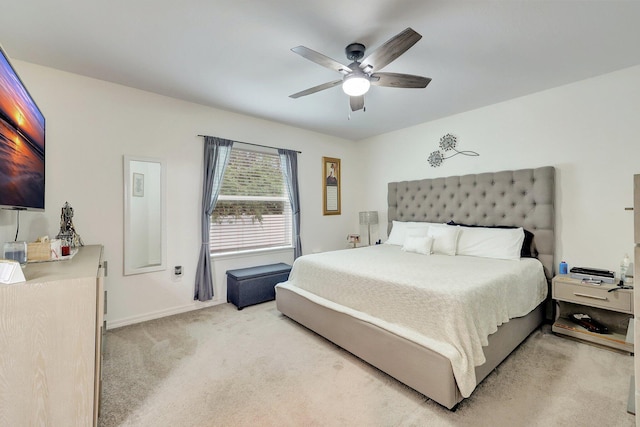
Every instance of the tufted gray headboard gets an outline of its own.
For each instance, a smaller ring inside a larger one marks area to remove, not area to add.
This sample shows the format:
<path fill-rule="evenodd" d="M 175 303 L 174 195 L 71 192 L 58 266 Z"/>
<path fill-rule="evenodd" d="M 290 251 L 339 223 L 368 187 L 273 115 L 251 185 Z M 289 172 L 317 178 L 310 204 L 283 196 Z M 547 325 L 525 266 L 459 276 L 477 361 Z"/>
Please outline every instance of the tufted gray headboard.
<path fill-rule="evenodd" d="M 551 166 L 540 168 L 477 174 L 388 183 L 388 232 L 390 232 L 393 220 L 404 221 L 447 222 L 451 220 L 461 223 L 488 226 L 493 225 L 520 226 L 533 233 L 535 247 L 538 253 L 538 258 L 543 264 L 547 278 L 552 278 L 554 270 L 555 224 L 554 204 L 555 194 L 555 169 Z"/>

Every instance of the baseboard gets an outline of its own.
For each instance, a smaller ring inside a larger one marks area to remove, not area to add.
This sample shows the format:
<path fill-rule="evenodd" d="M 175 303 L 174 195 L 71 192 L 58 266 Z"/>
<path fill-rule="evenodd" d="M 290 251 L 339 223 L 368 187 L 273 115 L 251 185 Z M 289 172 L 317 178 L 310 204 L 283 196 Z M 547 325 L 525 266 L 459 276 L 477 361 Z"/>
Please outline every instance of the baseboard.
<path fill-rule="evenodd" d="M 193 303 L 167 309 L 134 316 L 122 319 L 112 320 L 107 319 L 107 330 L 115 329 L 121 327 L 156 319 L 195 310 L 226 303 L 226 300 L 221 298 L 215 298 L 206 302 L 194 301 Z"/>

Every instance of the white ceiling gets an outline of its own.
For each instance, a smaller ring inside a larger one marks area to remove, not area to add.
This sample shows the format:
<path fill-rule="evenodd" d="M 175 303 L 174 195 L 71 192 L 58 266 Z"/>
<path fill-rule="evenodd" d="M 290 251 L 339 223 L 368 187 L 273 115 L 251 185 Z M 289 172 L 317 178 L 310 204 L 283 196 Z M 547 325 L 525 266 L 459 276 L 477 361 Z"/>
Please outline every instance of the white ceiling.
<path fill-rule="evenodd" d="M 358 140 L 631 66 L 640 64 L 640 1 L 523 0 L 519 1 L 393 0 L 326 0 L 315 2 L 296 0 L 120 0 L 98 1 L 76 0 L 16 0 L 4 2 L 0 9 L 0 42 L 10 57 L 206 105 L 350 139 Z M 422 75 L 433 79 L 426 89 L 372 88 L 366 97 L 366 111 L 349 114 L 348 99 L 339 86 L 294 100 L 287 95 L 341 77 L 338 73 L 315 64 L 289 50 L 301 44 L 347 65 L 344 49 L 350 42 L 362 42 L 369 52 L 409 26 L 424 38 L 382 71 Z"/>

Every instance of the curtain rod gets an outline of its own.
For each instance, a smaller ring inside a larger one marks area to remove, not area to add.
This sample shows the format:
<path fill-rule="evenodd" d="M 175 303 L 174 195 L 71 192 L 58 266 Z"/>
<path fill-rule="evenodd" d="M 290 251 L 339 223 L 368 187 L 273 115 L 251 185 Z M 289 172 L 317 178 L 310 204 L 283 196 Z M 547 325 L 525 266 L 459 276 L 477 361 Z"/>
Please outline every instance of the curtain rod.
<path fill-rule="evenodd" d="M 233 141 L 236 142 L 243 144 L 255 146 L 266 148 L 274 149 L 278 150 L 279 148 L 271 146 L 264 145 L 252 143 L 250 143 L 239 141 Z M 200 135 L 200 134 L 196 136 L 202 137 L 206 137 L 208 135 Z M 292 150 L 300 154 L 302 154 L 302 151 Z"/>

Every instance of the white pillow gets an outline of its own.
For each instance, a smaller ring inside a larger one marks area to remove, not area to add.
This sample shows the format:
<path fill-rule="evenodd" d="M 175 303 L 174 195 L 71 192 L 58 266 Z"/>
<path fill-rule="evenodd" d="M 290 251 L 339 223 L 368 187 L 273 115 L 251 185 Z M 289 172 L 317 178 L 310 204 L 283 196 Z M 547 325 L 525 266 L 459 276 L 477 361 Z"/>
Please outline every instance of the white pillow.
<path fill-rule="evenodd" d="M 402 246 L 403 245 L 409 229 L 411 229 L 411 234 L 421 234 L 421 230 L 427 230 L 430 224 L 431 225 L 435 223 L 423 222 L 403 222 L 392 220 L 392 229 L 390 233 L 387 241 L 385 241 L 385 244 L 389 244 Z"/>
<path fill-rule="evenodd" d="M 433 241 L 433 237 L 423 236 L 424 237 L 416 236 L 407 236 L 405 240 L 404 244 L 401 250 L 408 252 L 414 252 L 419 254 L 430 255 L 432 247 Z"/>
<path fill-rule="evenodd" d="M 428 225 L 421 225 L 419 226 L 410 226 L 406 228 L 406 231 L 405 242 L 407 237 L 427 237 L 428 235 Z"/>
<path fill-rule="evenodd" d="M 452 255 L 456 255 L 457 241 L 459 232 L 461 227 L 459 226 L 452 226 L 439 224 L 437 225 L 430 226 L 428 230 L 428 236 L 432 237 L 434 240 L 432 247 L 432 253 L 437 254 Z"/>
<path fill-rule="evenodd" d="M 520 259 L 522 246 L 524 239 L 524 233 L 523 228 L 506 229 L 496 228 L 470 227 L 460 227 L 460 234 L 458 239 L 457 254 L 481 257 L 503 259 Z"/>

